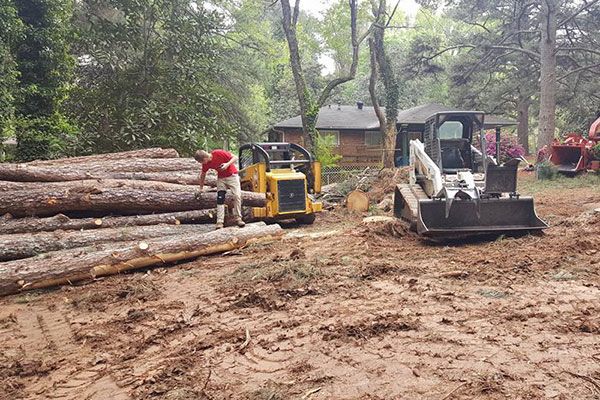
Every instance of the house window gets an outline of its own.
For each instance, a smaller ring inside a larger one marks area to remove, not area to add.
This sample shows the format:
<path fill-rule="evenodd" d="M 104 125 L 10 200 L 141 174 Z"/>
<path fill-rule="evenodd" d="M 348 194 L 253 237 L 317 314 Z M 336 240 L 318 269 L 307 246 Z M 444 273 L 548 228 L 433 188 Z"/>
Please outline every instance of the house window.
<path fill-rule="evenodd" d="M 373 147 L 377 146 L 381 146 L 383 142 L 382 137 L 382 135 L 380 131 L 365 131 L 365 145 Z"/>
<path fill-rule="evenodd" d="M 320 130 L 319 133 L 322 137 L 327 138 L 332 138 L 328 140 L 332 141 L 331 142 L 335 147 L 339 147 L 340 145 L 340 133 L 339 131 L 327 130 Z"/>

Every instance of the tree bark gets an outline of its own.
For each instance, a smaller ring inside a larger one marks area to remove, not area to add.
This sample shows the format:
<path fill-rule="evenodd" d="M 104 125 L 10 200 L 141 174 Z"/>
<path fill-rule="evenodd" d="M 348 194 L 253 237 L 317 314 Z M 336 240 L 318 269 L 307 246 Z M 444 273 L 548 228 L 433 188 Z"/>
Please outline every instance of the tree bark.
<path fill-rule="evenodd" d="M 545 145 L 550 145 L 554 138 L 555 132 L 556 92 L 557 77 L 556 76 L 556 67 L 557 63 L 556 54 L 557 18 L 557 0 L 542 0 L 541 13 L 541 29 L 540 52 L 541 69 L 540 70 L 540 100 L 539 123 L 539 131 L 537 143 L 537 151 L 541 150 Z"/>
<path fill-rule="evenodd" d="M 0 180 L 19 181 L 56 181 L 77 180 L 93 178 L 105 178 L 112 173 L 148 173 L 178 171 L 188 171 L 191 175 L 195 170 L 199 174 L 200 168 L 200 164 L 193 159 L 187 158 L 155 159 L 141 159 L 114 160 L 76 165 L 40 166 L 34 166 L 26 164 L 0 164 Z"/>
<path fill-rule="evenodd" d="M 33 168 L 19 169 L 10 173 L 10 177 L 9 181 L 22 182 L 61 182 L 96 179 L 122 179 L 146 181 L 152 181 L 192 185 L 199 185 L 199 169 L 195 170 L 160 172 L 96 172 L 90 173 L 83 171 L 72 170 L 65 172 L 63 171 L 57 172 L 53 169 L 44 167 L 43 169 Z M 206 177 L 205 185 L 212 186 L 216 186 L 216 177 L 210 175 Z"/>
<path fill-rule="evenodd" d="M 102 161 L 117 160 L 135 158 L 179 158 L 179 154 L 175 149 L 169 148 L 147 148 L 149 149 L 144 149 L 112 153 L 99 154 L 87 156 L 63 158 L 51 160 L 37 160 L 27 163 L 28 165 L 41 166 L 52 166 L 70 164 L 78 164 Z"/>
<path fill-rule="evenodd" d="M 0 235 L 0 261 L 14 260 L 26 258 L 49 252 L 74 248 L 92 246 L 97 244 L 139 240 L 177 235 L 207 233 L 215 229 L 212 225 L 157 225 L 153 226 L 140 226 L 79 231 L 61 231 L 4 235 Z"/>
<path fill-rule="evenodd" d="M 0 215 L 8 213 L 15 217 L 30 216 L 48 216 L 60 213 L 82 211 L 90 213 L 99 212 L 114 214 L 142 214 L 146 213 L 184 211 L 213 208 L 216 206 L 216 192 L 206 192 L 178 191 L 172 192 L 142 189 L 114 188 L 105 188 L 100 185 L 94 187 L 88 187 L 77 190 L 63 190 L 59 189 L 47 190 L 17 191 L 0 193 Z M 242 190 L 242 204 L 247 206 L 262 207 L 266 205 L 266 195 L 262 193 L 246 192 Z M 231 206 L 231 196 L 228 192 L 226 203 Z"/>
<path fill-rule="evenodd" d="M 356 0 L 348 0 L 350 9 L 350 20 L 352 55 L 352 62 L 348 74 L 344 76 L 333 79 L 329 81 L 319 96 L 317 100 L 314 100 L 307 86 L 302 68 L 299 48 L 296 33 L 296 29 L 299 12 L 299 0 L 295 0 L 295 6 L 292 15 L 292 12 L 289 0 L 281 0 L 282 12 L 282 24 L 290 54 L 290 63 L 300 107 L 303 130 L 303 137 L 305 146 L 314 154 L 315 148 L 315 144 L 314 135 L 316 131 L 316 124 L 320 108 L 324 105 L 333 90 L 338 86 L 354 79 L 358 66 L 360 45 L 372 30 L 373 23 L 361 37 L 358 36 L 357 29 L 357 4 Z"/>
<path fill-rule="evenodd" d="M 377 75 L 373 70 L 378 68 L 384 87 L 386 104 L 385 117 L 379 106 L 375 93 L 375 82 L 370 83 L 369 88 L 373 104 L 380 123 L 380 131 L 382 136 L 383 146 L 383 155 L 382 160 L 385 168 L 393 168 L 395 165 L 395 153 L 397 130 L 397 121 L 399 97 L 399 87 L 389 59 L 385 51 L 384 35 L 387 24 L 382 21 L 386 8 L 386 0 L 380 0 L 378 5 L 374 2 L 372 3 L 374 16 L 377 22 L 374 27 L 372 33 L 372 39 L 369 40 L 369 45 L 371 56 L 371 79 L 374 81 Z"/>
<path fill-rule="evenodd" d="M 198 191 L 198 185 L 190 185 L 170 183 L 154 181 L 119 179 L 86 179 L 88 180 L 52 182 L 26 182 L 0 181 L 0 197 L 2 192 L 15 191 L 51 191 L 55 190 L 76 191 L 99 187 L 106 188 L 119 188 L 144 189 L 162 191 Z M 212 179 L 206 184 L 209 186 L 216 184 L 216 180 Z"/>
<path fill-rule="evenodd" d="M 530 154 L 529 143 L 529 109 L 531 104 L 531 100 L 529 97 L 521 96 L 519 98 L 517 109 L 518 113 L 518 117 L 517 134 L 519 144 L 524 148 L 526 156 Z"/>
<path fill-rule="evenodd" d="M 227 251 L 244 246 L 249 241 L 266 237 L 276 237 L 282 234 L 282 229 L 277 225 L 266 225 L 262 223 L 248 224 L 245 228 L 227 228 L 207 233 L 178 235 L 144 241 L 144 247 L 138 242 L 122 242 L 104 245 L 53 252 L 31 258 L 0 263 L 0 295 L 6 295 L 25 290 L 55 286 L 119 273 L 130 270 L 195 258 L 201 256 Z"/>
<path fill-rule="evenodd" d="M 106 228 L 114 228 L 132 226 L 142 226 L 162 224 L 195 224 L 208 223 L 213 221 L 216 214 L 212 208 L 207 210 L 199 210 L 168 213 L 128 216 L 96 218 L 86 218 L 72 219 L 62 214 L 46 218 L 40 218 L 30 217 L 14 219 L 4 218 L 0 224 L 0 234 L 13 234 L 61 230 L 80 230 Z"/>
<path fill-rule="evenodd" d="M 378 119 L 379 123 L 379 129 L 382 137 L 385 137 L 385 133 L 386 119 L 385 115 L 379 104 L 376 93 L 376 84 L 378 76 L 377 71 L 377 65 L 374 40 L 370 37 L 368 41 L 370 52 L 370 69 L 369 90 L 371 101 L 373 105 L 375 113 Z"/>
<path fill-rule="evenodd" d="M 294 17 L 292 17 L 292 12 L 289 0 L 281 0 L 282 12 L 282 23 L 287 42 L 290 55 L 290 63 L 293 77 L 299 102 L 303 133 L 304 144 L 310 151 L 314 153 L 314 127 L 316 123 L 316 119 L 311 123 L 309 116 L 310 103 L 312 103 L 308 89 L 305 80 L 300 58 L 300 53 L 296 33 L 297 14 L 299 11 L 299 1 L 296 1 L 294 12 Z"/>

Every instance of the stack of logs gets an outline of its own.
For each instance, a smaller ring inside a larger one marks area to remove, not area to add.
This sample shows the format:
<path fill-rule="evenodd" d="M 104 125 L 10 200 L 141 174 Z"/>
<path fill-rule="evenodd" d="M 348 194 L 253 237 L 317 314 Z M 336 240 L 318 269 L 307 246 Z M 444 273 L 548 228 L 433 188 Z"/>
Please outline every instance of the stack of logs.
<path fill-rule="evenodd" d="M 117 273 L 127 270 L 193 258 L 239 248 L 250 240 L 280 235 L 281 229 L 278 225 L 250 224 L 244 229 L 232 227 L 214 231 L 212 224 L 217 193 L 212 189 L 198 190 L 199 165 L 193 158 L 181 158 L 174 149 L 153 148 L 141 150 L 18 164 L 0 164 L 0 296 L 25 290 L 53 286 Z M 265 206 L 265 194 L 242 191 L 243 206 Z M 208 177 L 206 185 L 215 186 L 215 177 Z"/>

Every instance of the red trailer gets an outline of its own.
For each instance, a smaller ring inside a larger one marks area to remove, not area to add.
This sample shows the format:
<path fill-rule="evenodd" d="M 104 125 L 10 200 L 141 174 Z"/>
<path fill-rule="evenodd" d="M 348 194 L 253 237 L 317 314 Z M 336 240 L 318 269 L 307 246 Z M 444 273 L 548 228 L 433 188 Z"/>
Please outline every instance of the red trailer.
<path fill-rule="evenodd" d="M 563 142 L 555 140 L 551 147 L 550 162 L 557 166 L 559 172 L 573 175 L 587 170 L 592 168 L 592 161 L 591 150 L 596 144 L 600 142 L 600 117 L 591 126 L 589 132 L 589 138 L 586 138 L 581 135 L 573 133 L 569 134 Z"/>

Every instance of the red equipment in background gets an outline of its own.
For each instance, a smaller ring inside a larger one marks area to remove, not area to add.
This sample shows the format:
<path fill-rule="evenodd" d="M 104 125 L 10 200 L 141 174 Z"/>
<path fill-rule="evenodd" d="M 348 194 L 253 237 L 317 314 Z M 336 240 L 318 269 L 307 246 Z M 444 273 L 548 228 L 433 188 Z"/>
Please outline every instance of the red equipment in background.
<path fill-rule="evenodd" d="M 556 139 L 551 147 L 550 162 L 557 166 L 559 172 L 567 174 L 576 174 L 592 168 L 592 157 L 591 150 L 596 144 L 600 142 L 600 117 L 590 125 L 589 138 L 586 138 L 581 135 L 573 133 L 569 134 L 562 143 Z"/>

